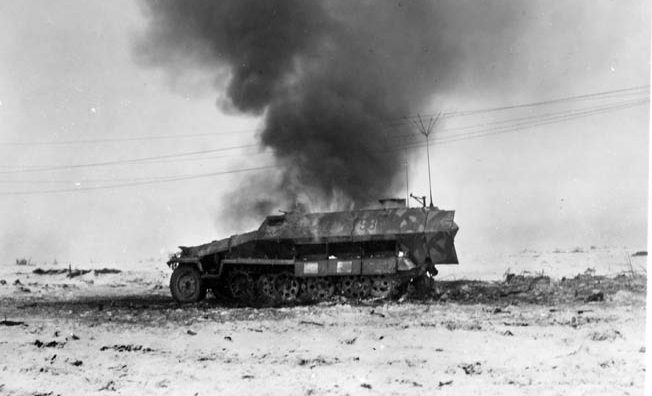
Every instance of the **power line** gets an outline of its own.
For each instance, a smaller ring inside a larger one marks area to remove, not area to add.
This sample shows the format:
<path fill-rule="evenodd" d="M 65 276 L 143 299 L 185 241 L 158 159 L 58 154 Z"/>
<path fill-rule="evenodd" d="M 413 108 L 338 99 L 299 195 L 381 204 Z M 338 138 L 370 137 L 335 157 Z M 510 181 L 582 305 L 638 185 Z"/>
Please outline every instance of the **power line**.
<path fill-rule="evenodd" d="M 571 116 L 553 118 L 534 123 L 510 126 L 491 129 L 483 131 L 478 131 L 455 135 L 435 140 L 431 145 L 437 145 L 478 138 L 512 132 L 565 121 L 577 119 L 592 115 L 601 114 L 613 111 L 621 110 L 644 104 L 649 103 L 649 99 L 645 99 L 634 102 L 621 104 L 606 108 L 588 111 Z M 408 144 L 391 151 L 403 150 L 407 148 L 413 148 L 424 147 L 424 144 Z"/>
<path fill-rule="evenodd" d="M 228 170 L 230 171 L 219 171 L 199 174 L 170 177 L 163 177 L 150 180 L 129 182 L 116 184 L 62 189 L 42 190 L 28 191 L 6 192 L 0 192 L 0 195 L 23 195 L 46 194 L 73 192 L 96 190 L 111 189 L 145 185 L 165 183 L 178 181 L 204 178 L 230 174 L 257 171 L 276 168 L 276 166 L 268 165 L 270 166 L 264 166 L 251 168 Z"/>
<path fill-rule="evenodd" d="M 66 145 L 87 144 L 110 143 L 126 142 L 139 141 L 158 140 L 181 139 L 203 137 L 215 137 L 229 135 L 242 134 L 261 131 L 258 129 L 250 129 L 248 130 L 217 132 L 212 132 L 192 134 L 174 134 L 154 135 L 134 137 L 112 138 L 86 139 L 54 141 L 11 142 L 1 142 L 0 146 L 51 146 Z"/>
<path fill-rule="evenodd" d="M 256 147 L 259 145 L 253 144 L 245 145 L 219 148 L 197 151 L 163 155 L 130 159 L 79 164 L 43 167 L 25 168 L 0 171 L 0 174 L 25 173 L 51 171 L 66 169 L 72 169 L 94 167 L 98 167 L 121 164 L 129 164 L 146 162 L 170 158 L 175 158 L 199 155 L 217 152 L 245 148 Z"/>
<path fill-rule="evenodd" d="M 223 151 L 238 149 L 259 147 L 255 144 L 237 146 L 190 152 L 149 157 L 132 159 L 108 161 L 103 162 L 80 164 L 53 166 L 39 166 L 31 168 L 23 168 L 4 170 L 0 170 L 0 174 L 24 173 L 50 171 L 91 167 L 96 167 L 125 164 L 144 163 L 152 163 L 206 160 L 202 158 L 182 158 L 185 157 L 194 156 Z M 493 121 L 482 124 L 470 125 L 454 128 L 449 128 L 442 131 L 444 133 L 449 131 L 480 128 L 500 124 L 507 124 L 521 120 L 534 120 L 543 119 L 556 113 L 543 114 L 533 115 L 505 120 Z M 411 134 L 397 134 L 393 136 L 385 137 L 388 139 L 399 139 L 407 137 L 411 137 Z M 215 156 L 211 158 L 234 156 L 228 154 L 221 156 Z M 574 111 L 573 110 L 567 111 L 557 112 L 561 114 Z M 254 153 L 248 155 L 257 155 L 265 153 Z M 567 99 L 567 98 L 553 100 L 558 101 Z M 521 106 L 527 106 L 531 104 L 520 105 Z M 487 112 L 493 109 L 486 109 Z M 544 103 L 549 103 L 553 101 L 548 101 Z M 583 98 L 588 95 L 582 95 Z"/>
<path fill-rule="evenodd" d="M 435 140 L 431 145 L 437 145 L 496 135 L 524 130 L 546 125 L 583 118 L 587 116 L 600 114 L 625 109 L 649 102 L 647 101 L 641 101 L 636 103 L 623 104 L 604 109 L 593 110 L 571 116 L 567 116 L 552 118 L 533 123 L 525 123 L 482 130 L 447 136 Z M 408 142 L 390 151 L 395 151 L 413 148 L 420 148 L 425 146 L 415 142 Z"/>
<path fill-rule="evenodd" d="M 0 147 L 5 146 L 58 146 L 84 144 L 113 143 L 121 142 L 180 139 L 203 137 L 214 137 L 255 132 L 262 132 L 261 128 L 248 130 L 217 132 L 190 134 L 173 134 L 153 135 L 136 137 L 85 139 L 58 141 L 7 142 L 0 142 Z M 532 107 L 560 103 L 577 100 L 594 99 L 601 99 L 616 96 L 628 95 L 641 93 L 649 89 L 650 85 L 643 85 L 632 87 L 573 96 L 570 96 L 548 100 L 514 105 L 464 111 L 443 113 L 442 117 L 446 118 L 459 117 L 514 109 Z M 389 128 L 406 125 L 412 122 L 412 120 L 417 118 L 417 115 L 406 115 L 392 119 L 388 119 L 384 121 Z M 438 113 L 426 113 L 421 116 L 428 117 Z"/>
<path fill-rule="evenodd" d="M 74 179 L 18 179 L 7 180 L 5 179 L 0 179 L 0 184 L 34 184 L 38 185 L 57 184 L 66 184 L 79 186 L 83 184 L 96 183 L 110 183 L 123 182 L 146 181 L 160 179 L 164 179 L 172 177 L 168 175 L 166 176 L 152 176 L 142 177 L 120 178 L 90 178 L 82 177 Z"/>
<path fill-rule="evenodd" d="M 200 161 L 204 161 L 224 158 L 239 157 L 246 155 L 248 157 L 263 155 L 270 155 L 270 152 L 257 150 L 256 151 L 252 151 L 228 154 L 217 155 L 209 156 L 205 156 L 204 154 L 200 154 L 200 157 L 196 158 L 167 158 L 156 160 L 149 160 L 136 163 L 144 165 L 167 163 L 192 162 Z M 8 167 L 4 168 L 10 168 L 9 173 L 22 173 L 18 170 L 21 168 Z M 130 161 L 120 164 L 115 165 L 133 165 Z M 35 169 L 33 168 L 23 168 L 26 169 Z M 4 174 L 1 170 L 0 174 Z"/>
<path fill-rule="evenodd" d="M 605 113 L 629 108 L 649 102 L 649 98 L 641 100 L 607 106 L 598 107 L 571 114 L 561 115 L 542 120 L 532 123 L 525 123 L 485 130 L 453 135 L 435 140 L 431 145 L 437 145 L 512 132 L 519 130 L 586 117 L 592 115 Z M 0 195 L 25 195 L 58 193 L 117 188 L 170 182 L 194 179 L 241 172 L 245 172 L 276 168 L 278 167 L 269 165 L 261 167 L 249 168 L 190 175 L 185 175 L 170 177 L 166 176 L 150 178 L 132 179 L 123 183 L 95 186 L 48 190 L 9 192 L 0 193 Z M 407 144 L 388 151 L 404 150 L 407 149 L 424 147 L 424 144 Z"/>
<path fill-rule="evenodd" d="M 570 101 L 589 99 L 601 99 L 610 97 L 637 94 L 649 91 L 650 85 L 644 85 L 633 87 L 620 89 L 566 97 L 558 98 L 542 101 L 505 106 L 456 112 L 442 113 L 445 118 L 466 116 L 487 113 L 531 107 L 562 103 Z M 400 118 L 399 124 L 407 123 L 411 123 L 413 119 L 419 118 L 416 115 L 405 116 Z M 438 113 L 426 113 L 421 115 L 425 117 L 436 115 Z"/>
<path fill-rule="evenodd" d="M 260 151 L 258 150 L 256 151 L 235 153 L 211 156 L 204 156 L 197 158 L 180 158 L 166 159 L 154 161 L 148 161 L 144 163 L 147 164 L 172 163 L 184 162 L 188 162 L 203 161 L 223 158 L 238 157 L 246 156 L 248 158 L 253 156 L 266 155 L 270 155 L 271 153 L 267 151 Z"/>
<path fill-rule="evenodd" d="M 449 143 L 505 133 L 560 122 L 623 109 L 649 102 L 649 98 L 641 99 L 592 106 L 582 109 L 527 116 L 508 120 L 504 120 L 476 125 L 470 125 L 450 129 L 445 131 L 464 130 L 472 129 L 470 132 L 453 134 L 435 139 L 433 145 Z M 0 174 L 43 171 L 122 164 L 145 163 L 160 160 L 172 159 L 176 161 L 191 160 L 197 160 L 202 158 L 178 158 L 209 153 L 258 146 L 253 144 L 181 153 L 132 159 L 63 166 L 29 168 L 7 171 L 0 171 Z M 221 174 L 241 172 L 271 168 L 273 167 L 260 167 L 204 174 L 179 176 L 171 178 L 166 176 L 162 177 L 131 179 L 124 183 L 90 187 L 80 187 L 72 189 L 47 190 L 43 193 L 56 192 L 79 191 L 122 187 L 145 184 L 149 184 L 205 177 Z M 410 142 L 406 142 L 391 151 L 425 147 L 421 144 L 414 144 Z M 28 192 L 0 193 L 0 195 L 22 195 L 40 193 L 37 191 L 26 191 Z M 63 183 L 63 181 L 46 181 L 50 183 Z M 22 181 L 36 184 L 40 181 Z M 487 125 L 493 125 L 493 128 L 486 128 Z M 119 181 L 119 179 L 101 181 Z M 472 128 L 479 128 L 474 132 Z M 0 181 L 5 183 L 13 181 Z M 82 180 L 87 183 L 92 181 Z"/>
<path fill-rule="evenodd" d="M 638 103 L 642 100 L 644 102 L 649 100 L 649 98 L 637 98 L 624 101 L 591 106 L 577 109 L 565 110 L 540 114 L 533 114 L 521 117 L 511 118 L 503 120 L 495 120 L 479 124 L 473 124 L 443 129 L 439 135 L 443 133 L 449 132 L 478 129 L 484 131 L 494 129 L 497 127 L 510 127 L 516 125 L 527 125 L 528 122 L 535 122 L 552 118 L 570 116 L 577 114 L 581 114 L 586 111 L 591 111 L 604 109 L 608 109 L 614 106 L 620 106 L 621 104 Z M 410 133 L 398 134 L 391 136 L 387 136 L 386 139 L 396 139 L 415 138 L 419 137 L 414 132 Z M 455 136 L 458 134 L 450 134 Z"/>
<path fill-rule="evenodd" d="M 17 180 L 6 180 L 0 179 L 0 184 L 65 184 L 88 183 L 115 182 L 125 181 L 144 180 L 152 179 L 152 177 L 146 177 L 142 178 L 127 178 L 129 179 L 121 178 L 94 178 L 90 179 L 86 178 L 72 179 L 65 180 L 57 179 L 39 179 L 23 180 L 25 179 Z M 194 161 L 201 161 L 238 156 L 243 154 L 228 154 L 226 155 L 211 156 L 199 158 L 185 158 L 146 162 L 145 164 L 153 164 L 173 162 Z M 244 153 L 249 157 L 253 156 L 271 154 L 267 152 L 255 152 L 251 153 Z"/>
<path fill-rule="evenodd" d="M 511 120 L 504 120 L 498 123 L 495 123 L 493 128 L 485 128 L 485 124 L 467 126 L 460 128 L 449 129 L 444 131 L 472 129 L 475 128 L 479 130 L 462 133 L 453 134 L 435 139 L 432 145 L 447 143 L 500 134 L 543 125 L 571 120 L 588 116 L 622 109 L 635 106 L 640 104 L 647 103 L 650 99 L 643 99 L 634 101 L 611 104 L 586 108 L 579 111 L 575 110 L 538 115 L 518 118 Z M 44 181 L 10 181 L 4 180 L 0 182 L 5 183 L 11 183 L 9 182 L 32 184 L 65 183 L 119 181 L 119 179 L 93 179 L 89 180 L 63 181 L 54 180 Z M 426 147 L 422 144 L 415 144 L 407 140 L 405 143 L 390 150 L 382 150 L 385 151 L 393 151 L 411 148 Z M 207 158 L 178 158 L 173 161 L 203 160 Z M 210 158 L 219 158 L 224 156 L 215 156 Z M 130 160 L 126 163 L 130 163 L 137 160 Z M 147 157 L 148 161 L 155 157 Z M 416 138 L 419 137 L 415 135 L 410 138 Z M 189 153 L 182 153 L 181 155 L 191 154 Z M 146 181 L 152 178 L 145 178 Z M 109 163 L 101 163 L 104 165 Z M 131 181 L 135 179 L 128 179 Z"/>

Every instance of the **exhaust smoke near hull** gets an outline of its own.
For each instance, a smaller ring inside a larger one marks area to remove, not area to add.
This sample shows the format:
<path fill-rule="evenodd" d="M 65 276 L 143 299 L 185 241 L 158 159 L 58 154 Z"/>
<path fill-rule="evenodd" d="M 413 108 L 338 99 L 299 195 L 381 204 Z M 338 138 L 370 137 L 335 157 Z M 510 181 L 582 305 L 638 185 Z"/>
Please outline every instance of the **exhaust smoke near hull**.
<path fill-rule="evenodd" d="M 312 205 L 332 205 L 335 200 L 342 209 L 362 207 L 397 191 L 395 179 L 402 174 L 403 155 L 387 137 L 387 123 L 424 109 L 436 91 L 451 89 L 465 55 L 458 44 L 458 24 L 471 25 L 456 2 L 421 1 L 313 1 L 293 0 L 277 1 L 261 0 L 201 1 L 145 0 L 144 8 L 149 20 L 148 29 L 136 45 L 137 53 L 145 63 L 166 68 L 174 73 L 191 73 L 198 69 L 215 69 L 217 89 L 227 98 L 224 107 L 264 117 L 264 129 L 260 136 L 261 145 L 271 150 L 282 171 L 274 192 L 265 191 L 266 196 L 280 197 L 276 207 L 292 205 L 300 194 L 307 194 Z M 501 7 L 501 19 L 510 10 Z"/>

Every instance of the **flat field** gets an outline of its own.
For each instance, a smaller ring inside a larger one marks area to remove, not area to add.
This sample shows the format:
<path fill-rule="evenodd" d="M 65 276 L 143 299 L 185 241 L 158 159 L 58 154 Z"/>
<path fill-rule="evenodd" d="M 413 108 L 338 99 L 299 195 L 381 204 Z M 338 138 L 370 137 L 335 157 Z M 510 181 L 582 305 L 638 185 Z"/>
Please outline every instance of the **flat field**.
<path fill-rule="evenodd" d="M 198 304 L 179 306 L 171 300 L 166 286 L 168 274 L 162 266 L 138 271 L 126 269 L 119 273 L 90 272 L 70 279 L 66 274 L 34 274 L 34 266 L 2 266 L 0 293 L 0 394 L 14 395 L 159 394 L 185 395 L 248 394 L 444 394 L 583 395 L 644 394 L 645 362 L 645 260 L 638 257 L 624 274 L 621 268 L 606 274 L 594 256 L 600 252 L 575 252 L 578 262 L 599 264 L 575 270 L 575 276 L 549 277 L 544 273 L 518 273 L 505 279 L 452 279 L 444 276 L 429 295 L 390 301 L 332 301 L 310 305 L 256 308 L 210 299 Z M 538 253 L 554 263 L 562 252 Z"/>

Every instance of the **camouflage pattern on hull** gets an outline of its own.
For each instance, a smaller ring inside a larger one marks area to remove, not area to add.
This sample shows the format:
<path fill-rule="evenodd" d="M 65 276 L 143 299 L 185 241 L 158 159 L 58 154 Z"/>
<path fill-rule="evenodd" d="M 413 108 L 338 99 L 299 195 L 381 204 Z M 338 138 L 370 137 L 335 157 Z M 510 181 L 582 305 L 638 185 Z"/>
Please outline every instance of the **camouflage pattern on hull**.
<path fill-rule="evenodd" d="M 269 216 L 258 230 L 236 235 L 191 248 L 182 247 L 185 256 L 200 258 L 208 255 L 228 252 L 253 241 L 291 241 L 295 244 L 309 244 L 370 241 L 377 240 L 396 240 L 414 255 L 414 261 L 422 263 L 428 256 L 434 264 L 458 264 L 453 241 L 458 228 L 454 221 L 454 211 L 446 211 L 428 208 L 399 208 L 391 209 L 361 210 L 357 211 L 303 214 L 294 212 L 279 216 Z"/>
<path fill-rule="evenodd" d="M 329 294 L 330 289 L 359 297 L 367 295 L 374 290 L 388 290 L 426 272 L 436 272 L 434 264 L 458 264 L 453 241 L 458 229 L 454 221 L 454 211 L 447 211 L 436 208 L 402 208 L 316 213 L 293 212 L 276 216 L 268 216 L 257 230 L 193 247 L 181 247 L 181 252 L 172 257 L 168 263 L 173 268 L 186 265 L 195 266 L 204 286 L 216 289 L 219 283 L 233 294 L 254 295 L 283 295 L 290 301 L 303 291 L 318 291 L 319 295 Z"/>

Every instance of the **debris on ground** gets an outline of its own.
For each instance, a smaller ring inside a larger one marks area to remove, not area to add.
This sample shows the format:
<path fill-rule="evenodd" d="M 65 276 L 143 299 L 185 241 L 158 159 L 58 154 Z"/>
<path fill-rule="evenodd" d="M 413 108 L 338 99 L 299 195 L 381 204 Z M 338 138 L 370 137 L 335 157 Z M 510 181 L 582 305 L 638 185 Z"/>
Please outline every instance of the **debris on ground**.
<path fill-rule="evenodd" d="M 599 302 L 604 301 L 604 294 L 601 290 L 594 289 L 589 296 L 586 297 L 585 301 L 588 302 Z"/>
<path fill-rule="evenodd" d="M 72 278 L 87 274 L 91 272 L 91 270 L 84 270 L 76 269 L 74 270 L 68 271 L 67 276 L 68 278 Z"/>
<path fill-rule="evenodd" d="M 139 352 L 137 351 L 146 352 L 153 352 L 154 350 L 148 347 L 144 347 L 141 345 L 135 345 L 130 344 L 126 345 L 120 345 L 106 346 L 102 346 L 99 351 L 105 351 L 111 349 L 112 349 L 117 352 Z"/>
<path fill-rule="evenodd" d="M 312 321 L 305 321 L 303 320 L 299 322 L 299 324 L 312 325 L 323 327 L 325 325 L 322 323 L 320 323 Z"/>
<path fill-rule="evenodd" d="M 466 375 L 477 375 L 482 373 L 482 369 L 481 364 L 480 362 L 476 362 L 474 363 L 464 364 L 460 364 L 459 367 L 462 368 Z"/>
<path fill-rule="evenodd" d="M 99 269 L 93 270 L 94 275 L 103 274 L 114 274 L 121 273 L 122 271 L 118 269 L 108 268 L 101 268 L 103 269 Z"/>
<path fill-rule="evenodd" d="M 611 331 L 596 332 L 592 332 L 589 336 L 590 339 L 594 341 L 612 341 L 618 338 L 622 338 L 623 337 L 621 333 L 617 330 L 609 330 Z"/>
<path fill-rule="evenodd" d="M 20 321 L 16 321 L 8 320 L 5 319 L 5 320 L 0 321 L 0 325 L 5 326 L 20 326 L 18 325 L 29 326 L 24 322 Z"/>
<path fill-rule="evenodd" d="M 297 365 L 302 366 L 309 366 L 311 369 L 318 366 L 325 365 L 331 365 L 340 361 L 336 358 L 335 357 L 333 361 L 328 360 L 321 356 L 319 356 L 311 359 L 307 359 L 301 358 L 297 361 Z"/>
<path fill-rule="evenodd" d="M 529 323 L 525 322 L 504 322 L 502 323 L 506 326 L 524 327 L 530 326 L 529 325 Z"/>
<path fill-rule="evenodd" d="M 40 275 L 52 275 L 67 274 L 67 277 L 71 278 L 87 274 L 92 272 L 95 276 L 102 274 L 115 274 L 123 272 L 119 269 L 105 268 L 97 269 L 93 270 L 87 269 L 74 269 L 74 270 L 70 268 L 66 269 L 61 268 L 47 269 L 37 268 L 32 271 L 33 274 Z"/>
<path fill-rule="evenodd" d="M 62 348 L 65 344 L 65 342 L 59 342 L 54 340 L 49 342 L 45 343 L 37 339 L 38 340 L 35 340 L 33 344 L 37 347 L 40 348 L 46 347 L 47 348 L 53 348 L 57 347 Z"/>
<path fill-rule="evenodd" d="M 600 302 L 605 301 L 609 298 L 623 298 L 625 292 L 642 293 L 646 291 L 646 277 L 642 274 L 623 273 L 610 277 L 595 274 L 595 270 L 590 269 L 571 278 L 563 278 L 556 280 L 544 275 L 527 273 L 519 274 L 507 273 L 502 281 L 456 280 L 437 280 L 427 293 L 408 293 L 408 299 L 414 300 L 447 301 L 466 303 L 510 303 L 514 302 L 525 303 L 550 304 L 568 303 L 577 301 L 594 302 Z M 496 314 L 509 313 L 500 307 L 496 307 L 492 313 Z"/>
<path fill-rule="evenodd" d="M 37 268 L 32 271 L 33 274 L 40 275 L 50 275 L 63 274 L 68 272 L 68 269 L 49 269 L 45 270 L 40 268 Z"/>
<path fill-rule="evenodd" d="M 415 387 L 423 387 L 423 384 L 417 382 L 412 380 L 406 380 L 404 379 L 400 380 L 394 380 L 402 384 L 409 384 Z"/>
<path fill-rule="evenodd" d="M 97 390 L 100 391 L 105 391 L 103 390 L 112 391 L 116 391 L 115 384 L 116 383 L 112 380 L 110 380 L 109 382 L 102 387 Z"/>

